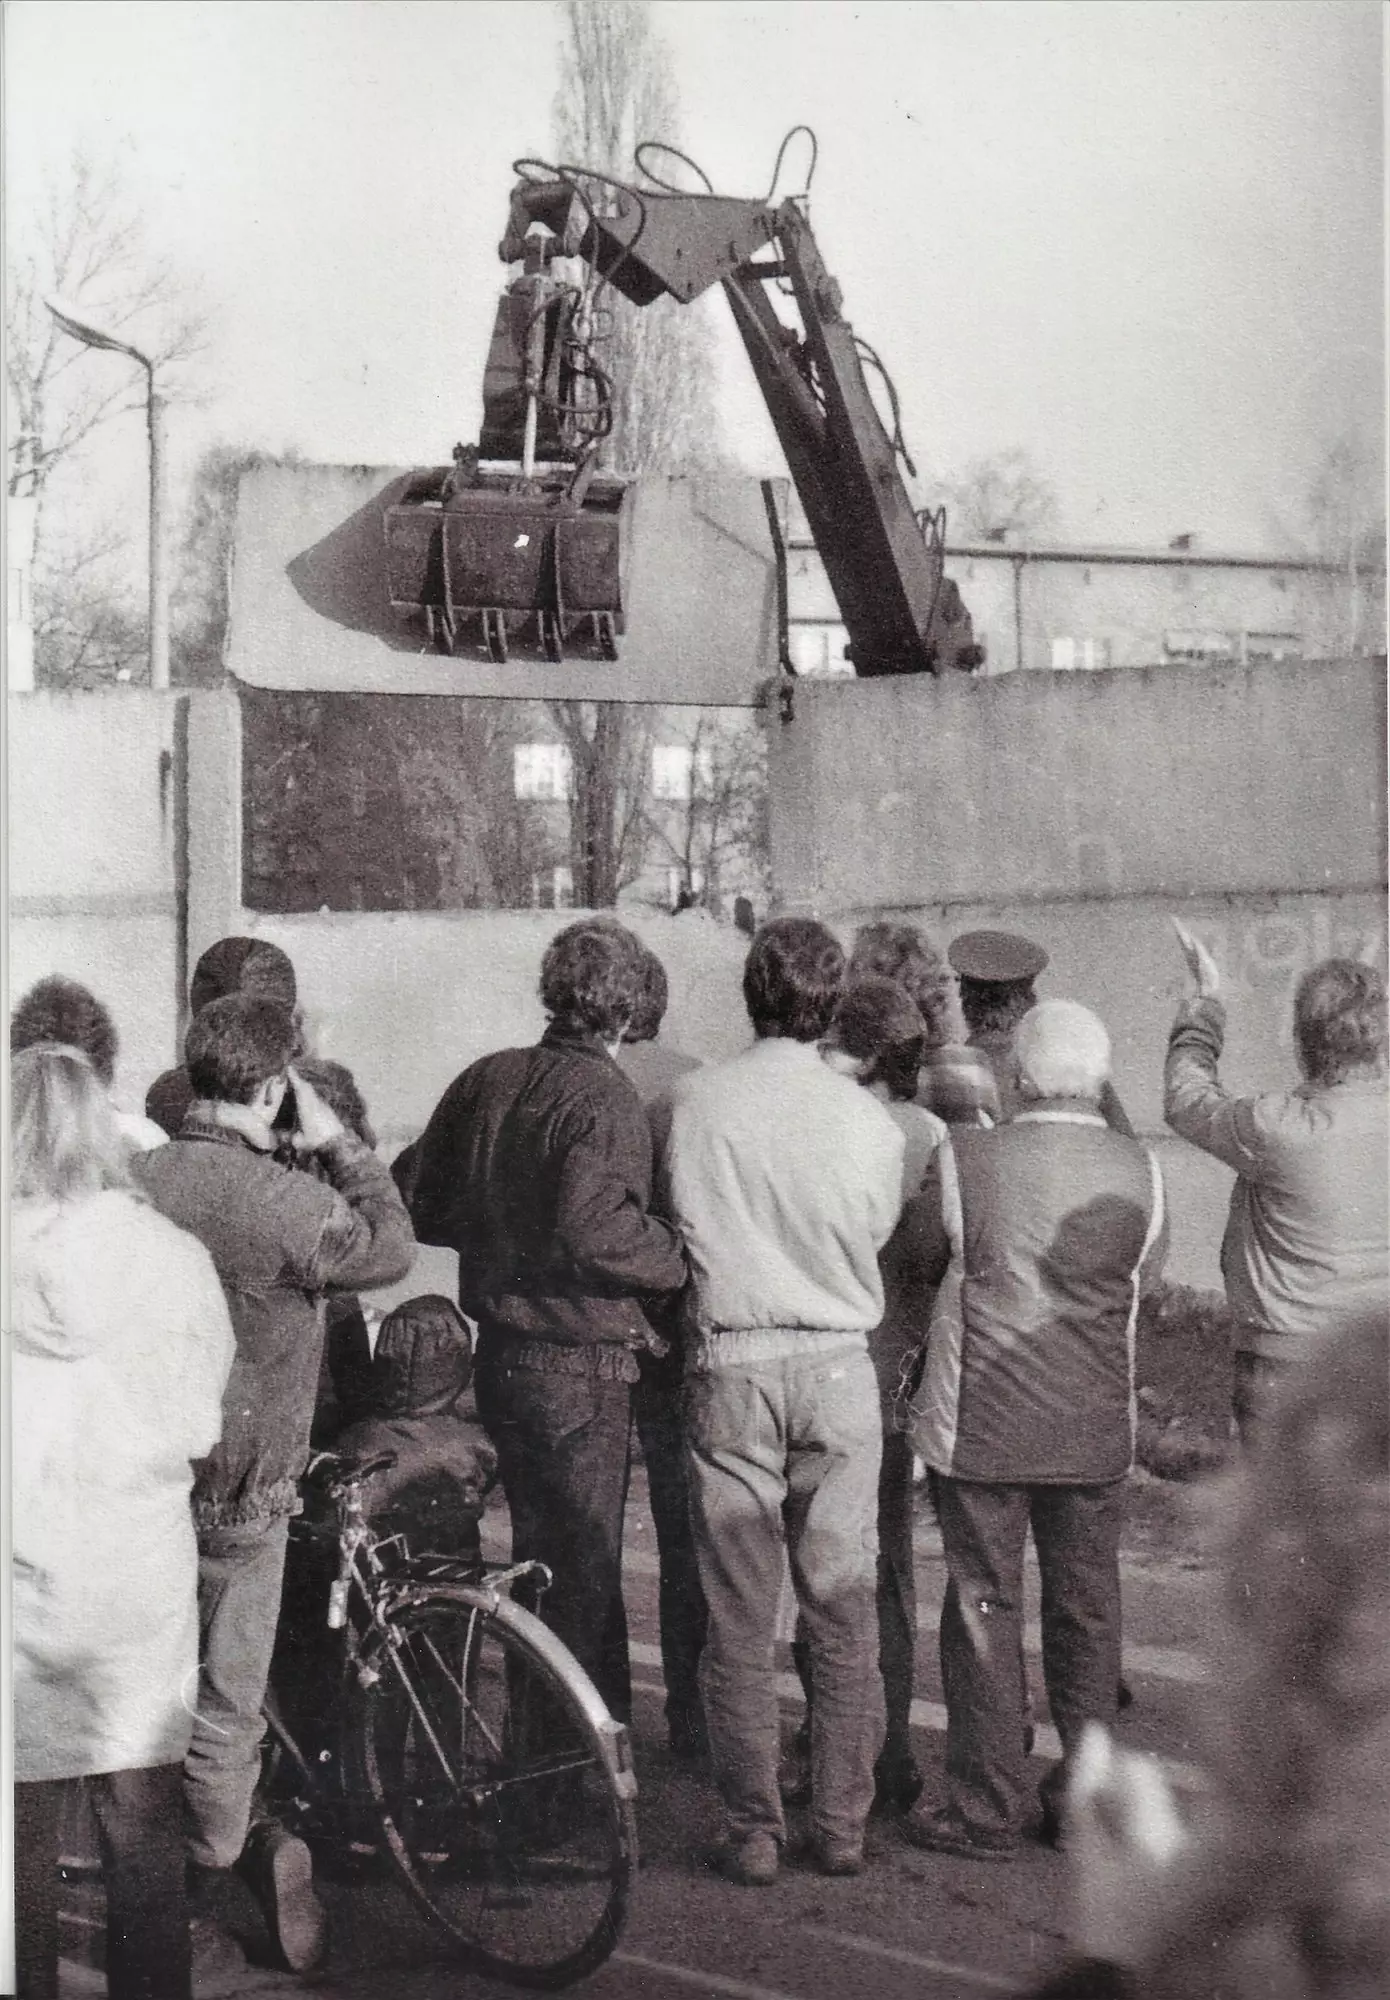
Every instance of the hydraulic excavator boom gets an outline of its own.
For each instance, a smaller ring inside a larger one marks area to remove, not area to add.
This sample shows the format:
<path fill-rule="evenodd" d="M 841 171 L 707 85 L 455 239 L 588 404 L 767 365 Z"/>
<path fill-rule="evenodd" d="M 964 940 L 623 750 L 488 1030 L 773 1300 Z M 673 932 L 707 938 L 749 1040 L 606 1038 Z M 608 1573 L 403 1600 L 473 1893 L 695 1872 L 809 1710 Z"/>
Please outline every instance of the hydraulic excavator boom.
<path fill-rule="evenodd" d="M 610 382 L 597 357 L 606 287 L 641 307 L 666 294 L 687 303 L 715 284 L 723 286 L 850 637 L 847 651 L 859 675 L 974 669 L 984 659 L 958 591 L 944 573 L 944 516 L 915 511 L 901 472 L 906 459 L 892 384 L 877 357 L 843 316 L 841 290 L 822 262 L 801 196 L 777 203 L 630 185 L 580 169 L 521 162 L 500 255 L 523 268 L 501 299 L 484 381 L 484 423 L 478 448 L 456 447 L 453 468 L 423 474 L 386 520 L 394 606 L 423 613 L 435 642 L 451 652 L 473 639 L 499 660 L 513 643 L 538 645 L 553 660 L 575 651 L 613 658 L 624 625 L 623 554 L 629 483 L 595 468 L 614 411 Z M 865 364 L 881 375 L 894 413 L 891 436 L 870 393 Z M 774 290 L 792 299 L 800 325 L 788 324 L 772 303 Z"/>

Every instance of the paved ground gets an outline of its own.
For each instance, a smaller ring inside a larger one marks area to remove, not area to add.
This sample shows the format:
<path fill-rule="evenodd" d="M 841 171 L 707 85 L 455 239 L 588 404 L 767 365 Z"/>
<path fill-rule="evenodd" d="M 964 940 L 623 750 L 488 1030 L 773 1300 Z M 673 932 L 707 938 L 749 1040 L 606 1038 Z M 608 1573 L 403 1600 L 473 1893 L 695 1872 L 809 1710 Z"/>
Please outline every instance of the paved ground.
<path fill-rule="evenodd" d="M 742 1890 L 713 1875 L 708 1862 L 720 1825 L 709 1778 L 676 1762 L 665 1750 L 656 1623 L 654 1539 L 640 1475 L 629 1516 L 628 1591 L 637 1686 L 635 1724 L 643 1864 L 627 1929 L 614 1956 L 583 1988 L 593 2000 L 675 2000 L 685 1993 L 753 2000 L 962 2000 L 1023 1989 L 1057 1960 L 1064 1947 L 1066 1863 L 1041 1845 L 1028 1845 L 1016 1863 L 1005 1867 L 927 1856 L 908 1847 L 890 1826 L 874 1824 L 865 1874 L 842 1881 L 790 1866 L 773 1890 Z M 1204 1562 L 1153 1548 L 1153 1537 L 1135 1536 L 1125 1559 L 1126 1671 L 1137 1700 L 1121 1725 L 1127 1741 L 1162 1755 L 1185 1781 L 1193 1778 L 1202 1694 L 1201 1665 L 1214 1620 L 1213 1577 Z M 332 1957 L 313 1987 L 322 2000 L 442 2000 L 457 1993 L 485 1997 L 510 1991 L 460 1972 L 389 1881 L 351 1887 L 324 1883 L 335 1927 Z M 943 1580 L 939 1541 L 923 1503 L 918 1529 L 921 1636 L 915 1715 L 920 1759 L 929 1772 L 939 1768 L 944 1717 L 933 1639 Z M 262 2000 L 300 1990 L 301 1982 L 269 1969 L 255 1907 L 234 1884 L 224 1913 L 249 1953 L 245 1969 L 199 1988 L 199 2000 Z M 62 2000 L 102 1993 L 99 1890 L 79 1883 L 68 1891 Z M 506 1520 L 489 1516 L 489 1541 L 505 1554 Z M 800 1709 L 796 1682 L 785 1676 L 787 1719 Z M 1038 1687 L 1036 1608 L 1029 1635 L 1033 1677 Z M 1056 1747 L 1050 1730 L 1042 1729 L 1040 1751 Z"/>

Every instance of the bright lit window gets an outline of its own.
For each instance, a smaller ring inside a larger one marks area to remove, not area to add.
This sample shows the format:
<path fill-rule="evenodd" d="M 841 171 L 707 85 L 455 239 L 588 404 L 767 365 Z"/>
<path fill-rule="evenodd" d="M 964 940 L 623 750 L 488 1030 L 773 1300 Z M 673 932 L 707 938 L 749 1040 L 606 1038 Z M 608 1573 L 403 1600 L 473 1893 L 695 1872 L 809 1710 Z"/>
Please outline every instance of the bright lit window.
<path fill-rule="evenodd" d="M 1247 660 L 1276 661 L 1301 658 L 1303 654 L 1301 634 L 1292 632 L 1247 631 L 1244 635 L 1244 656 Z"/>
<path fill-rule="evenodd" d="M 713 767 L 710 746 L 701 744 L 696 751 L 692 745 L 657 745 L 651 752 L 651 786 L 653 798 L 658 801 L 687 802 L 694 796 L 708 796 L 713 780 Z"/>
<path fill-rule="evenodd" d="M 1051 666 L 1056 671 L 1091 670 L 1106 668 L 1110 665 L 1110 642 L 1105 639 L 1060 636 L 1051 640 Z"/>
<path fill-rule="evenodd" d="M 565 801 L 572 796 L 573 779 L 571 754 L 565 745 L 552 743 L 529 743 L 514 746 L 514 796 L 522 800 Z"/>
<path fill-rule="evenodd" d="M 1209 660 L 1232 660 L 1238 655 L 1238 641 L 1232 633 L 1209 630 L 1170 630 L 1164 634 L 1164 651 L 1170 659 Z"/>
<path fill-rule="evenodd" d="M 854 674 L 853 664 L 844 656 L 848 636 L 844 626 L 836 624 L 793 625 L 788 635 L 793 668 L 798 676 L 817 677 L 848 677 Z"/>

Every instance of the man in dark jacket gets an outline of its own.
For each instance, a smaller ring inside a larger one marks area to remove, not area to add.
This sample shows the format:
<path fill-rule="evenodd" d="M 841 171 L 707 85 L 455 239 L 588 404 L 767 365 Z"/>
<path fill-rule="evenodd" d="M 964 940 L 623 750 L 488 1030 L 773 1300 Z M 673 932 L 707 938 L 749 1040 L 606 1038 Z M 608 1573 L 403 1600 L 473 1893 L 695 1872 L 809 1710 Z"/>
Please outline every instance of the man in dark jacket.
<path fill-rule="evenodd" d="M 199 1549 L 200 1677 L 184 1780 L 192 1862 L 206 1870 L 226 1869 L 243 1860 L 288 1962 L 301 1970 L 321 1953 L 323 1925 L 308 1884 L 307 1851 L 277 1828 L 247 1841 L 263 1728 L 261 1713 L 279 1610 L 288 1520 L 300 1510 L 298 1483 L 307 1459 L 323 1336 L 320 1301 L 324 1292 L 393 1283 L 408 1271 L 414 1249 L 409 1223 L 388 1171 L 291 1067 L 300 1042 L 290 1010 L 270 1000 L 234 995 L 210 1003 L 195 1016 L 185 1040 L 185 1061 L 195 1098 L 174 1141 L 143 1156 L 135 1167 L 140 1184 L 157 1209 L 206 1244 L 226 1292 L 237 1342 L 224 1398 L 222 1440 L 195 1468 L 193 1511 Z M 275 1118 L 293 1082 L 299 1150 L 316 1158 L 324 1178 L 291 1170 L 275 1159 Z"/>
<path fill-rule="evenodd" d="M 486 1056 L 456 1079 L 439 1103 L 412 1157 L 410 1206 L 420 1241 L 453 1248 L 459 1256 L 459 1302 L 479 1328 L 475 1382 L 479 1414 L 495 1445 L 512 1523 L 514 1561 L 544 1561 L 554 1576 L 540 1609 L 621 1718 L 630 1710 L 630 1675 L 621 1588 L 621 1543 L 628 1476 L 632 1386 L 639 1376 L 637 1356 L 655 1341 L 642 1298 L 679 1289 L 685 1279 L 684 1254 L 674 1228 L 650 1213 L 652 1143 L 643 1105 L 612 1059 L 642 995 L 641 948 L 622 927 L 579 924 L 558 933 L 544 953 L 539 991 L 550 1022 L 539 1045 Z"/>
<path fill-rule="evenodd" d="M 1109 1036 L 1096 1016 L 1073 1002 L 1047 1001 L 1019 1026 L 1016 1053 L 1024 1108 L 994 1131 L 956 1130 L 933 1159 L 939 1248 L 935 1261 L 944 1277 L 931 1320 L 924 1377 L 913 1403 L 913 1441 L 933 1473 L 948 1581 L 941 1618 L 940 1651 L 948 1717 L 945 1810 L 915 1809 L 904 1828 L 916 1846 L 971 1858 L 1008 1859 L 1018 1845 L 1023 1813 L 1022 1567 L 1030 1525 L 1042 1579 L 1043 1666 L 1051 1711 L 1065 1755 L 1043 1783 L 1044 1830 L 1054 1832 L 1068 1764 L 1087 1721 L 1112 1722 L 1117 1704 L 1120 1646 L 1119 1543 L 1124 1487 L 1134 1447 L 1134 1331 L 1141 1285 L 1156 1277 L 1164 1249 L 1164 1199 L 1157 1163 L 1141 1144 L 1107 1127 L 1098 1106 L 1110 1059 Z"/>

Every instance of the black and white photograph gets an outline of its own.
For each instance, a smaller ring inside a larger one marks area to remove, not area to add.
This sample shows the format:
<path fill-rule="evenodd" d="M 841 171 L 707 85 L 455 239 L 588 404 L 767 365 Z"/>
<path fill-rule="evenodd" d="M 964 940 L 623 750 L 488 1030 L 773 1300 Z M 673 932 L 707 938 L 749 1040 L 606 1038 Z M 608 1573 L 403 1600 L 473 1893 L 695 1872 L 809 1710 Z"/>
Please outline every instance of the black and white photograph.
<path fill-rule="evenodd" d="M 1390 1053 L 1387 1024 L 1385 9 L 1357 0 L 3 0 L 5 943 L 9 1044 L 0 1446 L 0 1991 L 36 2000 L 491 2000 L 538 1989 L 628 2000 L 1371 2000 L 1390 1991 Z"/>

